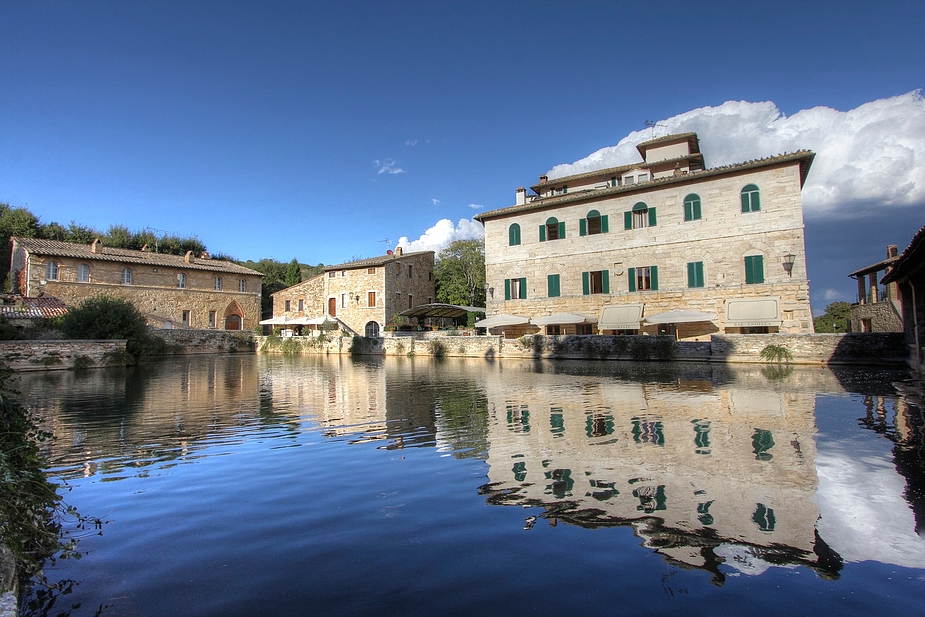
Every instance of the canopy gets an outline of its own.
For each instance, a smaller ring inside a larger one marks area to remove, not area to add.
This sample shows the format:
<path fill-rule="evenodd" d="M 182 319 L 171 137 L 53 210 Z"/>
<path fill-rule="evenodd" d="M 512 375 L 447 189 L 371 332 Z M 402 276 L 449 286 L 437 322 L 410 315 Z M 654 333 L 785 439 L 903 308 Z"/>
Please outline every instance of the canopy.
<path fill-rule="evenodd" d="M 540 325 L 582 324 L 595 323 L 599 320 L 595 318 L 577 314 L 561 313 L 535 318 L 531 320 L 533 324 Z"/>
<path fill-rule="evenodd" d="M 676 310 L 658 314 L 645 318 L 645 322 L 651 324 L 683 323 L 706 322 L 710 322 L 717 319 L 717 315 L 694 311 Z"/>
<path fill-rule="evenodd" d="M 626 305 L 616 305 L 604 306 L 601 311 L 598 326 L 598 331 L 607 330 L 639 330 L 644 304 L 628 304 Z"/>
<path fill-rule="evenodd" d="M 276 316 L 259 322 L 260 325 L 279 325 L 290 324 L 295 325 L 295 319 L 284 316 Z"/>
<path fill-rule="evenodd" d="M 474 327 L 479 328 L 491 328 L 525 324 L 530 322 L 529 318 L 521 316 L 504 314 L 498 314 L 480 321 L 475 322 Z"/>
<path fill-rule="evenodd" d="M 322 325 L 325 323 L 337 323 L 336 319 L 326 316 L 311 318 L 299 318 L 292 321 L 290 323 L 301 325 Z"/>
<path fill-rule="evenodd" d="M 486 309 L 482 307 L 461 306 L 441 303 L 433 303 L 416 306 L 398 313 L 401 316 L 407 317 L 456 318 L 461 317 L 470 312 L 479 312 L 484 313 Z"/>
<path fill-rule="evenodd" d="M 779 306 L 780 298 L 758 298 L 760 299 L 729 300 L 726 305 L 726 325 L 733 327 L 771 326 L 780 326 L 781 322 Z"/>

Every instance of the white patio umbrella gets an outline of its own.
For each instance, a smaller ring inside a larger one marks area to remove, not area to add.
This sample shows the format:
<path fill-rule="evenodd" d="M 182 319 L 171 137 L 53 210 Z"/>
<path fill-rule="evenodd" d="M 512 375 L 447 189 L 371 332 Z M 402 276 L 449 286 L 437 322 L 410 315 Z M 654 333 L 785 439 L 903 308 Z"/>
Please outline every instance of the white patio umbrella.
<path fill-rule="evenodd" d="M 273 317 L 259 322 L 260 325 L 279 325 L 290 324 L 294 323 L 294 319 L 283 316 Z"/>
<path fill-rule="evenodd" d="M 486 319 L 475 322 L 474 327 L 479 328 L 491 328 L 525 324 L 530 322 L 530 318 L 516 315 L 500 314 L 486 318 Z"/>
<path fill-rule="evenodd" d="M 563 313 L 559 313 L 551 315 L 531 319 L 531 323 L 538 325 L 554 325 L 577 324 L 588 324 L 598 322 L 597 318 L 577 314 Z"/>
<path fill-rule="evenodd" d="M 651 324 L 683 323 L 710 322 L 716 320 L 717 316 L 713 314 L 694 311 L 675 310 L 643 318 L 645 322 Z"/>

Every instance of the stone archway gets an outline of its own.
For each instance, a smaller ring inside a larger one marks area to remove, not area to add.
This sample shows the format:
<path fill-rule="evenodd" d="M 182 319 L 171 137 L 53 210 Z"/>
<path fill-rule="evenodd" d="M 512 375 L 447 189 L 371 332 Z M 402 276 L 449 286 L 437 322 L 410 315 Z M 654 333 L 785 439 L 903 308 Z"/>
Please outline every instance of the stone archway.
<path fill-rule="evenodd" d="M 371 338 L 377 338 L 379 335 L 380 328 L 379 324 L 375 321 L 369 321 L 365 326 L 365 336 Z"/>
<path fill-rule="evenodd" d="M 242 330 L 244 313 L 239 304 L 233 300 L 226 309 L 224 316 L 225 330 Z"/>

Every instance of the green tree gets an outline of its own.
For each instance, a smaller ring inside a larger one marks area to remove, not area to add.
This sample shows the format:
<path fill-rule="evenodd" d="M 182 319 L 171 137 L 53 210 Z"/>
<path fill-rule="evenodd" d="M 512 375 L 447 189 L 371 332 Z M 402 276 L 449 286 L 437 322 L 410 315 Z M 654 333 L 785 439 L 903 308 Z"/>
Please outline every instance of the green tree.
<path fill-rule="evenodd" d="M 132 248 L 132 233 L 127 227 L 120 225 L 111 225 L 106 233 L 101 239 L 104 246 L 115 248 L 127 249 Z"/>
<path fill-rule="evenodd" d="M 438 254 L 438 260 L 435 266 L 435 286 L 438 301 L 450 304 L 481 307 L 485 306 L 485 255 L 483 239 L 456 240 Z"/>
<path fill-rule="evenodd" d="M 163 342 L 150 334 L 143 314 L 127 299 L 102 295 L 88 298 L 69 310 L 60 320 L 60 329 L 67 338 L 76 339 L 127 339 L 126 350 L 136 361 L 146 355 L 152 355 L 162 350 Z"/>
<path fill-rule="evenodd" d="M 77 224 L 73 219 L 68 226 L 68 235 L 65 241 L 82 244 L 88 244 L 102 235 L 95 229 Z"/>
<path fill-rule="evenodd" d="M 6 203 L 0 203 L 0 282 L 4 291 L 9 290 L 11 285 L 9 278 L 12 245 L 10 236 L 31 237 L 39 237 L 40 220 L 26 208 L 14 208 Z"/>
<path fill-rule="evenodd" d="M 285 272 L 285 277 L 284 281 L 287 287 L 295 285 L 302 282 L 301 267 L 297 259 L 293 258 L 291 262 L 287 265 Z"/>
<path fill-rule="evenodd" d="M 850 306 L 849 302 L 839 301 L 831 303 L 827 306 L 824 314 L 814 319 L 814 326 L 815 332 L 820 333 L 846 332 L 850 313 Z"/>

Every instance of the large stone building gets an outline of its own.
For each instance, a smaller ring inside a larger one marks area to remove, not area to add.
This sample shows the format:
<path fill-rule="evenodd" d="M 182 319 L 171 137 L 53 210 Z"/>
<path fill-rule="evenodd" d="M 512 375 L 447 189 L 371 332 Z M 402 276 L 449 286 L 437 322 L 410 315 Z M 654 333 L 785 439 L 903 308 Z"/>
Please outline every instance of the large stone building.
<path fill-rule="evenodd" d="M 510 314 L 545 321 L 548 334 L 577 334 L 598 332 L 673 333 L 682 339 L 697 340 L 714 333 L 813 332 L 805 258 L 801 190 L 815 154 L 802 151 L 707 170 L 695 132 L 654 139 L 637 145 L 643 162 L 549 180 L 542 175 L 530 198 L 523 187 L 517 189 L 515 205 L 475 216 L 485 226 L 487 297 L 487 315 Z M 588 317 L 584 325 L 563 319 L 551 324 L 548 317 L 563 313 Z M 529 323 L 512 335 L 537 330 Z"/>
<path fill-rule="evenodd" d="M 189 252 L 184 256 L 106 247 L 97 239 L 88 245 L 41 239 L 14 237 L 11 259 L 11 276 L 13 291 L 27 297 L 53 296 L 72 306 L 86 298 L 105 294 L 128 299 L 145 315 L 149 324 L 156 327 L 237 330 L 255 328 L 260 319 L 261 273 L 227 261 L 210 259 L 207 254 L 196 258 Z"/>
<path fill-rule="evenodd" d="M 377 336 L 388 322 L 400 312 L 415 306 L 434 302 L 435 290 L 433 275 L 434 265 L 434 251 L 405 253 L 399 248 L 382 256 L 326 267 L 322 274 L 273 294 L 273 316 L 295 319 L 306 318 L 335 317 L 354 333 L 367 336 Z"/>

